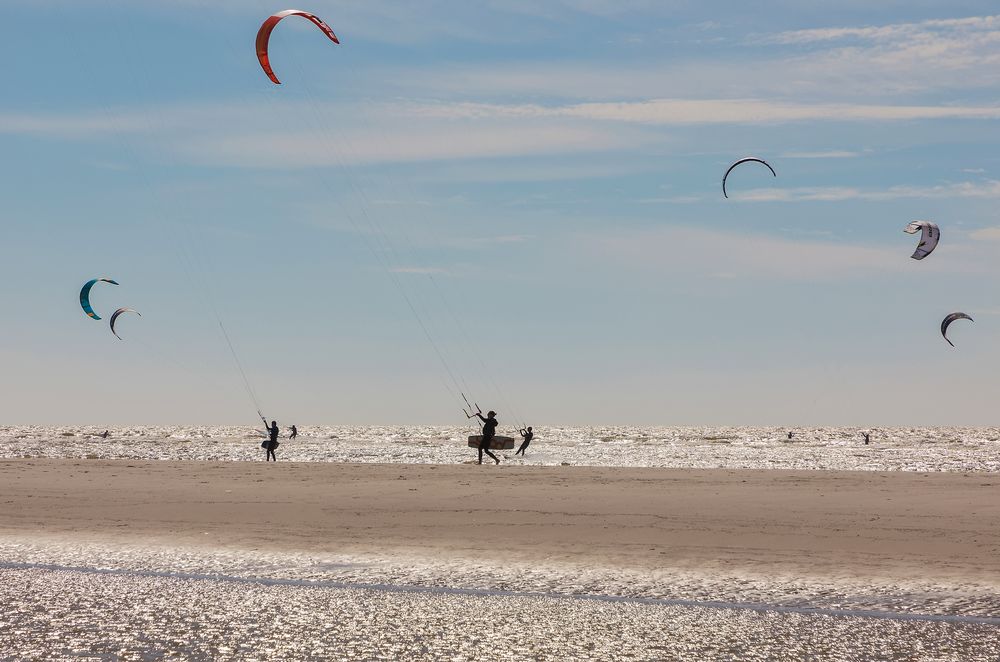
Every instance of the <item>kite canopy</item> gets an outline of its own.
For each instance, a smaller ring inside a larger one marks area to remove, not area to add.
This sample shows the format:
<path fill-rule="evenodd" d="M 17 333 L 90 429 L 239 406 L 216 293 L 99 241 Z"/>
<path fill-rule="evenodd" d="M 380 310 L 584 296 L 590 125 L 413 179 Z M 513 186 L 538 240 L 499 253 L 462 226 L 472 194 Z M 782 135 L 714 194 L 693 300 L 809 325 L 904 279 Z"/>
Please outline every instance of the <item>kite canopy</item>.
<path fill-rule="evenodd" d="M 116 281 L 106 278 L 99 278 L 88 281 L 83 287 L 80 293 L 80 304 L 86 314 L 91 318 L 95 320 L 99 320 L 102 318 L 96 314 L 91 306 L 89 299 L 91 289 L 97 282 L 103 282 L 115 285 L 119 285 Z"/>
<path fill-rule="evenodd" d="M 725 198 L 728 198 L 726 187 L 726 182 L 729 175 L 732 170 L 743 163 L 752 162 L 757 162 L 762 164 L 768 168 L 775 178 L 776 174 L 773 168 L 764 160 L 756 157 L 744 157 L 733 163 L 726 171 L 722 180 L 722 187 Z"/>
<path fill-rule="evenodd" d="M 290 9 L 273 14 L 264 21 L 257 34 L 256 41 L 256 51 L 261 67 L 273 83 L 280 84 L 270 65 L 268 51 L 268 46 L 271 33 L 278 22 L 289 16 L 300 16 L 306 18 L 322 30 L 331 41 L 338 44 L 340 43 L 332 28 L 314 14 L 300 10 Z"/>
<path fill-rule="evenodd" d="M 929 221 L 917 220 L 908 224 L 903 231 L 909 234 L 914 234 L 919 231 L 922 231 L 920 241 L 911 257 L 912 259 L 920 260 L 929 255 L 936 247 L 940 238 L 940 231 L 938 225 Z"/>
<path fill-rule="evenodd" d="M 122 340 L 115 330 L 116 321 L 121 314 L 128 312 L 135 313 L 141 317 L 141 313 L 133 309 L 129 308 L 120 308 L 114 312 L 110 319 L 110 327 L 113 334 L 120 340 Z"/>
<path fill-rule="evenodd" d="M 948 315 L 944 318 L 941 324 L 941 334 L 950 345 L 954 348 L 954 344 L 947 338 L 946 332 L 951 323 L 959 319 L 966 319 L 970 321 L 975 321 L 968 315 L 961 312 L 956 312 Z"/>

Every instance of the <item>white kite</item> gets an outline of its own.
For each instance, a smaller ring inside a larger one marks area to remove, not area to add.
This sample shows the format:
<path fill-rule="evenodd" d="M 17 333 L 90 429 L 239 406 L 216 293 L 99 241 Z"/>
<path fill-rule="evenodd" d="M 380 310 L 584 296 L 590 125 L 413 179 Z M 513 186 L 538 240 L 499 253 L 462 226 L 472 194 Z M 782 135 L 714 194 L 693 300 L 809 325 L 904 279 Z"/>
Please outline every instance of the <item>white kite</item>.
<path fill-rule="evenodd" d="M 940 231 L 938 225 L 930 221 L 916 220 L 907 225 L 903 231 L 909 234 L 914 234 L 921 230 L 920 241 L 911 257 L 912 259 L 920 260 L 927 256 L 934 250 L 938 243 L 940 238 Z"/>

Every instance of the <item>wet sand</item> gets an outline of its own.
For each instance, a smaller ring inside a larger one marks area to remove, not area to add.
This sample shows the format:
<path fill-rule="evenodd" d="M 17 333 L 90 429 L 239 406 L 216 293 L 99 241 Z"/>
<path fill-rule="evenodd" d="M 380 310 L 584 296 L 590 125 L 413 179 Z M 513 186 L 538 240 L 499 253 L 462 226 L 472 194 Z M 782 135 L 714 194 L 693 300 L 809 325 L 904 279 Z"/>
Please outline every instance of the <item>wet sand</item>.
<path fill-rule="evenodd" d="M 565 563 L 582 566 L 664 571 L 668 568 L 793 574 L 854 580 L 916 578 L 953 584 L 1000 585 L 1000 474 L 746 471 L 444 465 L 355 465 L 324 463 L 234 463 L 24 459 L 0 461 L 0 538 L 58 537 L 79 542 L 153 543 L 265 551 L 468 558 L 482 562 Z"/>

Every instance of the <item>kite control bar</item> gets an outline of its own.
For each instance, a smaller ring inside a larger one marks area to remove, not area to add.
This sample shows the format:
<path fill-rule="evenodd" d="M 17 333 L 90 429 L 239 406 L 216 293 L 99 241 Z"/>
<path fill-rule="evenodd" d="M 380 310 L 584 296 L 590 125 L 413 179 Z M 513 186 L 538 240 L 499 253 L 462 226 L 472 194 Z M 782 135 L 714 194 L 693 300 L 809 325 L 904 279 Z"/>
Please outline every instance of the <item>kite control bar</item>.
<path fill-rule="evenodd" d="M 469 419 L 474 418 L 477 414 L 472 413 L 473 405 L 469 403 L 467 398 L 464 393 L 461 393 L 462 396 L 468 408 L 468 409 L 463 408 L 463 412 Z M 475 408 L 479 415 L 482 415 L 481 408 L 476 403 Z"/>

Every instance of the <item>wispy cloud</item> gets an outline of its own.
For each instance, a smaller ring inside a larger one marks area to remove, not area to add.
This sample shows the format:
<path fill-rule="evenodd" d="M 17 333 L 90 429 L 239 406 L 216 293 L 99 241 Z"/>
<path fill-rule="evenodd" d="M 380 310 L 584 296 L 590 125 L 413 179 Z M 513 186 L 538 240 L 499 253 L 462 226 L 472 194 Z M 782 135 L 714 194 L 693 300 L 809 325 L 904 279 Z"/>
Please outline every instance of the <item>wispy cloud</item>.
<path fill-rule="evenodd" d="M 653 0 L 550 0 L 544 3 L 527 0 L 490 0 L 487 5 L 500 12 L 510 12 L 535 17 L 554 19 L 564 18 L 566 13 L 570 11 L 604 17 L 635 13 L 659 13 L 664 11 L 664 3 Z"/>
<path fill-rule="evenodd" d="M 806 151 L 802 152 L 790 151 L 780 154 L 781 158 L 794 159 L 832 159 L 855 158 L 860 156 L 864 153 L 856 151 L 833 150 L 827 151 Z"/>
<path fill-rule="evenodd" d="M 805 29 L 782 32 L 757 38 L 761 43 L 784 44 L 805 44 L 849 40 L 858 40 L 876 42 L 894 42 L 902 40 L 924 39 L 929 35 L 954 35 L 959 34 L 966 38 L 969 34 L 982 33 L 991 36 L 1000 31 L 1000 15 L 949 19 L 941 19 L 876 26 L 854 27 L 838 27 Z"/>
<path fill-rule="evenodd" d="M 583 100 L 639 99 L 699 96 L 712 89 L 719 98 L 756 97 L 870 102 L 874 99 L 896 99 L 906 97 L 956 99 L 955 90 L 972 91 L 987 90 L 1000 81 L 1000 27 L 996 16 L 988 16 L 865 27 L 836 26 L 753 36 L 722 59 L 712 53 L 679 61 L 673 54 L 644 54 L 643 60 L 611 67 L 599 61 L 573 63 L 546 61 L 520 61 L 444 67 L 434 71 L 415 71 L 399 80 L 416 89 L 432 89 L 438 97 L 448 92 L 462 98 L 479 97 L 489 99 L 512 95 Z"/>
<path fill-rule="evenodd" d="M 444 275 L 449 274 L 449 271 L 443 268 L 435 267 L 396 267 L 389 270 L 391 273 L 420 275 Z"/>
<path fill-rule="evenodd" d="M 757 278 L 805 281 L 849 277 L 866 277 L 874 273 L 903 273 L 908 265 L 891 251 L 872 247 L 818 241 L 798 240 L 674 226 L 667 228 L 629 232 L 619 231 L 612 235 L 590 236 L 583 239 L 585 247 L 602 254 L 602 259 L 615 258 L 633 269 L 697 274 L 709 278 Z M 663 255 L 670 255 L 670 260 L 664 260 Z"/>
<path fill-rule="evenodd" d="M 94 114 L 85 112 L 71 115 L 31 115 L 12 113 L 0 114 L 0 134 L 27 135 L 68 138 L 81 138 L 114 133 L 131 133 L 148 131 L 150 124 L 148 119 L 139 115 L 117 116 L 110 114 Z"/>
<path fill-rule="evenodd" d="M 726 231 L 693 226 L 675 226 L 617 231 L 613 233 L 584 235 L 578 239 L 582 251 L 599 256 L 602 261 L 614 260 L 624 269 L 690 278 L 807 282 L 839 281 L 913 273 L 906 246 L 889 248 L 846 241 L 842 234 L 836 233 L 827 239 L 779 236 Z M 925 261 L 921 266 L 921 272 L 993 274 L 995 270 L 992 252 L 970 245 L 952 245 L 948 248 L 952 259 Z"/>
<path fill-rule="evenodd" d="M 769 45 L 810 47 L 815 51 L 790 61 L 810 64 L 822 80 L 839 79 L 849 85 L 853 79 L 874 89 L 892 92 L 963 88 L 967 89 L 989 87 L 999 80 L 995 69 L 1000 63 L 1000 16 L 980 16 L 860 27 L 853 26 L 820 28 L 788 31 L 758 38 L 759 43 Z"/>
<path fill-rule="evenodd" d="M 240 134 L 219 137 L 208 135 L 190 140 L 179 148 L 183 153 L 203 163 L 236 167 L 289 168 L 336 166 L 351 164 L 399 163 L 577 153 L 627 148 L 641 144 L 639 137 L 608 132 L 582 126 L 492 125 L 477 126 L 425 126 L 419 131 L 401 127 L 389 131 L 371 132 L 353 132 L 335 143 L 329 140 L 318 140 L 313 132 Z"/>
<path fill-rule="evenodd" d="M 472 250 L 490 249 L 502 244 L 508 245 L 513 244 L 522 244 L 535 238 L 535 235 L 527 234 L 509 234 L 511 235 L 488 236 L 457 236 L 453 235 L 432 237 L 426 236 L 421 238 L 424 244 L 429 246 L 440 247 L 463 251 Z"/>
<path fill-rule="evenodd" d="M 640 204 L 690 204 L 699 202 L 703 199 L 699 196 L 687 195 L 678 195 L 676 196 L 666 196 L 643 198 L 637 199 L 636 202 Z"/>
<path fill-rule="evenodd" d="M 202 164 L 266 168 L 294 168 L 356 164 L 395 163 L 584 153 L 633 148 L 657 139 L 635 131 L 607 130 L 594 123 L 562 121 L 538 116 L 532 121 L 519 121 L 513 117 L 478 117 L 411 115 L 412 104 L 396 103 L 348 105 L 334 104 L 281 103 L 257 108 L 236 104 L 181 105 L 150 112 L 143 108 L 33 116 L 10 113 L 0 115 L 0 133 L 27 135 L 49 140 L 97 140 L 112 136 L 127 136 L 133 147 L 140 145 Z M 284 129 L 274 129 L 276 114 L 286 118 Z M 329 117 L 328 125 L 319 124 Z"/>
<path fill-rule="evenodd" d="M 806 187 L 790 189 L 757 189 L 732 193 L 731 199 L 748 202 L 797 202 L 863 200 L 878 201 L 899 199 L 968 198 L 1000 198 L 1000 181 L 989 180 L 984 182 L 962 182 L 923 187 L 913 186 L 896 186 L 880 190 L 868 190 L 850 187 Z"/>
<path fill-rule="evenodd" d="M 423 104 L 412 107 L 413 114 L 439 118 L 466 119 L 501 118 L 552 118 L 556 117 L 633 123 L 671 125 L 716 124 L 771 124 L 813 121 L 901 121 L 939 119 L 1000 119 L 1000 106 L 961 106 L 826 104 L 780 102 L 757 99 L 654 99 L 645 101 L 610 103 L 591 103 L 547 106 L 531 104 L 510 105 L 479 103 Z"/>
<path fill-rule="evenodd" d="M 981 241 L 1000 241 L 1000 227 L 991 227 L 987 228 L 983 228 L 972 232 L 968 235 L 973 239 Z"/>

